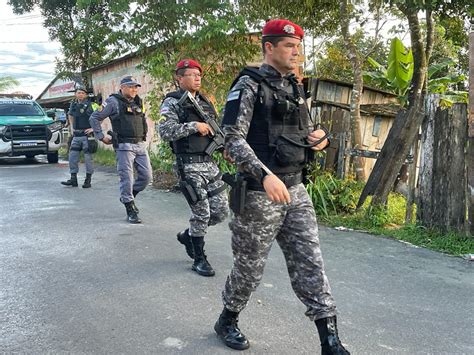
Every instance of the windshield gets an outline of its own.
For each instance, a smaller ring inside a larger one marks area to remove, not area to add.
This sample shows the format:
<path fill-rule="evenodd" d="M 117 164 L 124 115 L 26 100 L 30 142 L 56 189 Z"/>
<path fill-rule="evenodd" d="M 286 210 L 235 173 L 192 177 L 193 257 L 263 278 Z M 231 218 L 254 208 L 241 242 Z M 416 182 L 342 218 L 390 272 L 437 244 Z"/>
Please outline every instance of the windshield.
<path fill-rule="evenodd" d="M 0 101 L 0 116 L 44 116 L 43 112 L 39 105 L 32 101 L 9 100 L 7 101 Z"/>

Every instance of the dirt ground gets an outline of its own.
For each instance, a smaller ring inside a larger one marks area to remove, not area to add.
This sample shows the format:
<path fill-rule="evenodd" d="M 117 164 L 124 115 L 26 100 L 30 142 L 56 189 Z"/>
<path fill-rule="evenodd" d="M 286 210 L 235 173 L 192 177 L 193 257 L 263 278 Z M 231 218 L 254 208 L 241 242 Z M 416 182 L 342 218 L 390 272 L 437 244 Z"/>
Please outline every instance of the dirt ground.
<path fill-rule="evenodd" d="M 177 185 L 178 181 L 176 175 L 173 173 L 159 171 L 155 171 L 154 173 L 153 182 L 153 186 L 158 189 L 167 190 L 177 191 L 178 189 Z"/>

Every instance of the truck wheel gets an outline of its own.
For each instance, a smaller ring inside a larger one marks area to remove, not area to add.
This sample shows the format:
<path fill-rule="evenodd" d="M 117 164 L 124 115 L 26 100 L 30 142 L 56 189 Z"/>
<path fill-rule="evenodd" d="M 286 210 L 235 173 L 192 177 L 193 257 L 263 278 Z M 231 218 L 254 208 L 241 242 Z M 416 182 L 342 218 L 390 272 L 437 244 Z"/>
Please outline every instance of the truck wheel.
<path fill-rule="evenodd" d="M 48 153 L 47 156 L 48 163 L 58 163 L 58 152 L 53 152 L 55 153 Z"/>

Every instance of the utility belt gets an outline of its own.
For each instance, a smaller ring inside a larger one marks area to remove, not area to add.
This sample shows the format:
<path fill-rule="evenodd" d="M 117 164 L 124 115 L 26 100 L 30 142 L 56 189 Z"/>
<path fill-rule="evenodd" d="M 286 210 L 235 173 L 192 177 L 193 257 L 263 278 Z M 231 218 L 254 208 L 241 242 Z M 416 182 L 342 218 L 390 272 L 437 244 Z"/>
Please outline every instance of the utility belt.
<path fill-rule="evenodd" d="M 73 132 L 73 136 L 76 137 L 83 137 L 88 135 L 84 132 L 85 131 L 81 129 L 81 130 L 74 129 Z"/>
<path fill-rule="evenodd" d="M 249 190 L 256 191 L 265 191 L 262 184 L 250 177 L 238 173 L 234 175 L 226 173 L 222 178 L 224 182 L 231 186 L 231 189 L 229 199 L 229 205 L 234 214 L 239 215 L 243 213 L 245 207 L 247 191 Z M 297 173 L 287 174 L 275 174 L 286 184 L 284 185 L 288 188 L 303 182 L 303 175 L 302 171 Z"/>
<path fill-rule="evenodd" d="M 176 157 L 178 164 L 181 163 L 185 164 L 196 163 L 212 162 L 212 157 L 208 155 L 192 154 L 177 154 Z"/>
<path fill-rule="evenodd" d="M 136 144 L 140 143 L 144 141 L 143 137 L 124 137 L 118 136 L 118 143 L 129 143 Z"/>
<path fill-rule="evenodd" d="M 285 185 L 288 188 L 303 182 L 303 175 L 302 171 L 297 173 L 285 174 L 275 174 Z M 265 191 L 263 184 L 252 178 L 248 177 L 247 180 L 247 186 L 249 190 L 258 191 Z"/>

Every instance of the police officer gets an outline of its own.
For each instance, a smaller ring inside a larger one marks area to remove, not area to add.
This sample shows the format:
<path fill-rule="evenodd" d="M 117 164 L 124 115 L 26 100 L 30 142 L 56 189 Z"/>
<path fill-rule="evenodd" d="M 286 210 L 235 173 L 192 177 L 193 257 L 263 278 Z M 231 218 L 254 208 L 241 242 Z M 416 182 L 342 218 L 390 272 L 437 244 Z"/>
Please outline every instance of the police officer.
<path fill-rule="evenodd" d="M 71 102 L 68 113 L 69 126 L 71 127 L 73 135 L 69 150 L 69 167 L 71 176 L 69 180 L 61 182 L 61 184 L 74 187 L 78 187 L 77 174 L 79 170 L 80 152 L 84 151 L 84 156 L 86 168 L 86 177 L 82 188 L 91 188 L 91 178 L 94 171 L 92 153 L 95 151 L 89 145 L 88 137 L 93 131 L 88 120 L 95 109 L 99 106 L 88 99 L 86 89 L 81 86 L 77 86 L 75 93 L 75 99 Z"/>
<path fill-rule="evenodd" d="M 233 266 L 222 293 L 224 308 L 214 328 L 217 333 L 227 346 L 240 350 L 249 348 L 249 342 L 237 325 L 239 312 L 244 309 L 252 293 L 260 283 L 269 251 L 275 239 L 284 253 L 293 290 L 307 308 L 306 315 L 316 323 L 321 342 L 322 354 L 350 354 L 339 341 L 336 323 L 336 308 L 324 269 L 319 242 L 317 221 L 311 200 L 302 182 L 302 169 L 314 150 L 321 150 L 328 145 L 324 130 L 312 130 L 304 95 L 292 71 L 296 68 L 303 31 L 299 26 L 287 20 L 271 20 L 263 27 L 262 42 L 264 61 L 259 69 L 246 68 L 235 81 L 227 98 L 223 123 L 226 136 L 226 151 L 235 162 L 241 174 L 245 174 L 248 188 L 244 210 L 239 214 L 235 214 L 229 225 L 232 233 Z"/>
<path fill-rule="evenodd" d="M 214 276 L 215 272 L 207 260 L 204 250 L 204 239 L 209 225 L 214 225 L 224 220 L 228 214 L 228 203 L 224 185 L 218 166 L 206 152 L 206 148 L 212 143 L 213 130 L 198 113 L 197 109 L 190 100 L 183 95 L 188 92 L 194 97 L 196 102 L 206 115 L 213 119 L 217 119 L 217 114 L 213 106 L 206 97 L 199 92 L 201 84 L 202 67 L 197 61 L 190 59 L 183 59 L 176 65 L 176 77 L 179 87 L 178 91 L 168 93 L 161 106 L 160 113 L 164 120 L 160 122 L 158 129 L 161 137 L 165 141 L 171 142 L 172 149 L 176 156 L 175 169 L 180 180 L 180 185 L 191 209 L 190 225 L 188 229 L 177 234 L 178 241 L 184 245 L 189 256 L 194 259 L 192 270 L 203 276 Z"/>
<path fill-rule="evenodd" d="M 111 95 L 103 102 L 101 108 L 91 115 L 90 120 L 95 136 L 105 144 L 113 144 L 116 153 L 117 169 L 120 179 L 120 201 L 125 205 L 128 221 L 133 224 L 142 223 L 138 215 L 139 211 L 134 202 L 136 195 L 148 185 L 152 178 L 152 171 L 146 145 L 147 125 L 141 98 L 137 95 L 140 84 L 131 76 L 126 76 L 121 79 L 119 92 Z M 111 136 L 106 136 L 102 133 L 101 123 L 106 117 L 110 117 L 112 128 Z M 134 167 L 137 173 L 137 179 L 134 181 Z"/>

